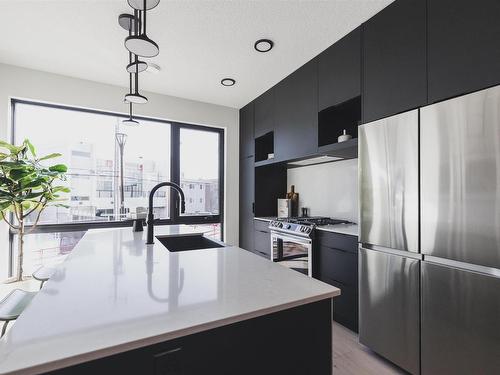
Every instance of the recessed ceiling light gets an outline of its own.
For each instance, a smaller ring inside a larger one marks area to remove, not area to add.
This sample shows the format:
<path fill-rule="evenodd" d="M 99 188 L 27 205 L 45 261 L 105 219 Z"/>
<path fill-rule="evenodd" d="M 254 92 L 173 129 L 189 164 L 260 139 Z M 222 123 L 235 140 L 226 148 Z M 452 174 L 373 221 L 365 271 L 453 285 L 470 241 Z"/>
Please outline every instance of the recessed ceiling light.
<path fill-rule="evenodd" d="M 274 43 L 272 40 L 268 39 L 259 39 L 261 40 L 257 40 L 254 45 L 255 50 L 262 53 L 270 51 L 273 47 Z"/>
<path fill-rule="evenodd" d="M 234 79 L 230 78 L 224 78 L 221 80 L 221 84 L 224 86 L 231 86 L 235 85 L 236 81 Z"/>
<path fill-rule="evenodd" d="M 161 71 L 161 67 L 157 64 L 149 62 L 147 67 L 146 72 L 153 73 L 153 74 L 157 74 Z"/>

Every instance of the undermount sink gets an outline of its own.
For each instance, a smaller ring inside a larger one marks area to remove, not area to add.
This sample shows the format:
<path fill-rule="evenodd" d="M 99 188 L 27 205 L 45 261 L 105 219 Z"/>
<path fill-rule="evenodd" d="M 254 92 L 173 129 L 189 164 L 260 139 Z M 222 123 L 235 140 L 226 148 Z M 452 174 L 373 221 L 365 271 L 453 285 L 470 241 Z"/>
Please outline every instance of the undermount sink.
<path fill-rule="evenodd" d="M 173 252 L 207 249 L 224 247 L 224 245 L 219 242 L 207 238 L 201 234 L 196 234 L 194 235 L 164 236 L 157 236 L 156 238 L 166 247 L 168 251 Z"/>

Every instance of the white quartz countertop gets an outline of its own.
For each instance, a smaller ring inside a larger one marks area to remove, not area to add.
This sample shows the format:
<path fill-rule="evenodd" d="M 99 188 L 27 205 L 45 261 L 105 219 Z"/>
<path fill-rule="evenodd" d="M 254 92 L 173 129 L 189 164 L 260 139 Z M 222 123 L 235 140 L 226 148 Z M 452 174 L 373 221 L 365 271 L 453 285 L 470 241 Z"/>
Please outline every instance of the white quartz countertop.
<path fill-rule="evenodd" d="M 195 333 L 339 295 L 340 290 L 260 257 L 237 247 L 229 247 L 170 253 L 157 239 L 154 245 L 145 245 L 146 232 L 132 232 L 130 228 L 89 231 L 55 272 L 10 330 L 0 342 L 0 373 L 34 374 L 49 371 Z M 155 235 L 187 235 L 195 232 L 187 226 L 162 226 L 155 228 Z"/>
<path fill-rule="evenodd" d="M 357 238 L 359 231 L 359 226 L 356 224 L 334 224 L 336 225 L 331 225 L 319 226 L 315 228 L 318 230 L 325 231 L 356 236 Z"/>

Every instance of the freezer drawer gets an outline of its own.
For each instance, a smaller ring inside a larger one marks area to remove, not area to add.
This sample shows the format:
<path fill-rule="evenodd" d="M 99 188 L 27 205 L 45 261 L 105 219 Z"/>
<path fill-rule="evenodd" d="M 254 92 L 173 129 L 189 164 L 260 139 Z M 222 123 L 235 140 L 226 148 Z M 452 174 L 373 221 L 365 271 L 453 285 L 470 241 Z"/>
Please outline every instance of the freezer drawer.
<path fill-rule="evenodd" d="M 492 88 L 439 103 L 421 109 L 421 217 L 421 249 L 424 254 L 500 269 L 500 86 Z"/>
<path fill-rule="evenodd" d="M 454 374 L 500 374 L 500 278 L 488 275 L 430 263 L 423 261 L 422 269 L 422 374 Z"/>
<path fill-rule="evenodd" d="M 400 256 L 367 249 L 360 248 L 359 293 L 359 338 L 360 342 L 404 369 L 413 374 L 418 374 L 420 355 L 419 349 L 420 339 L 420 326 L 419 322 L 420 308 L 420 260 Z"/>
<path fill-rule="evenodd" d="M 360 242 L 396 249 L 409 251 L 418 252 L 418 220 L 419 216 L 418 197 L 419 180 L 418 171 L 418 110 L 413 110 L 405 113 L 363 125 L 359 127 L 358 136 L 359 153 L 358 157 L 360 213 Z"/>

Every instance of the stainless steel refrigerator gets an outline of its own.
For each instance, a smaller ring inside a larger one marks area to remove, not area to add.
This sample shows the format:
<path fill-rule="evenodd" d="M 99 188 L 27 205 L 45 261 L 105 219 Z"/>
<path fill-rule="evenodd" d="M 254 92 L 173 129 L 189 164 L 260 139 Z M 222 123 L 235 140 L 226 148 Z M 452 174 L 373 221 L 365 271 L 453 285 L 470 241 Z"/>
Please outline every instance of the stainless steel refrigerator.
<path fill-rule="evenodd" d="M 360 126 L 358 133 L 359 155 L 360 232 L 359 275 L 359 338 L 360 342 L 409 372 L 417 375 L 420 370 L 420 270 L 422 257 L 419 253 L 419 114 L 418 109 L 402 114 Z"/>
<path fill-rule="evenodd" d="M 421 318 L 422 330 L 422 374 L 500 374 L 500 86 L 489 89 L 442 102 L 421 109 L 420 133 L 421 151 L 420 163 L 421 173 L 421 251 L 424 256 L 422 264 L 422 314 Z"/>

